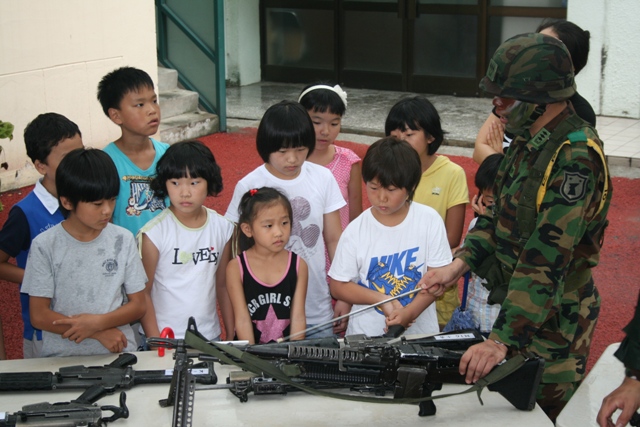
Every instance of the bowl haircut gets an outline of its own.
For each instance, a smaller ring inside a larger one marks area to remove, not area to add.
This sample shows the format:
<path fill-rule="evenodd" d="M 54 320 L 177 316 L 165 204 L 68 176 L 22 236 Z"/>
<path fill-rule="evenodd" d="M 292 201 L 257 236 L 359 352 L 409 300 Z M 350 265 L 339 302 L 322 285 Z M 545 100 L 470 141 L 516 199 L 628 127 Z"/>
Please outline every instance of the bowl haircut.
<path fill-rule="evenodd" d="M 260 122 L 257 133 L 256 141 L 257 151 L 264 162 L 268 163 L 271 154 L 282 149 L 305 147 L 309 149 L 307 157 L 312 153 L 315 147 L 315 129 L 308 113 L 302 105 L 296 102 L 288 101 L 282 101 L 267 109 Z"/>
<path fill-rule="evenodd" d="M 408 200 L 412 200 L 416 189 L 420 181 L 422 173 L 421 164 L 419 156 L 415 150 L 408 142 L 397 139 L 393 137 L 387 137 L 377 141 L 370 146 L 363 160 L 362 167 L 362 176 L 365 183 L 369 182 L 376 179 L 382 187 L 388 188 L 392 186 L 398 188 L 407 190 Z"/>
<path fill-rule="evenodd" d="M 159 160 L 156 166 L 156 174 L 149 185 L 157 197 L 164 198 L 168 195 L 166 184 L 168 180 L 172 179 L 187 178 L 199 178 L 204 179 L 207 183 L 207 196 L 217 196 L 223 189 L 221 170 L 212 153 L 203 143 L 197 140 L 178 142 L 171 145 Z"/>
<path fill-rule="evenodd" d="M 430 101 L 424 97 L 420 96 L 415 96 L 402 99 L 393 106 L 388 114 L 385 123 L 385 135 L 389 136 L 391 132 L 398 129 L 404 132 L 409 128 L 415 131 L 423 130 L 426 137 L 432 136 L 434 139 L 428 146 L 428 154 L 431 155 L 435 154 L 442 143 L 444 138 L 444 132 L 441 126 L 441 121 L 438 112 Z"/>
<path fill-rule="evenodd" d="M 65 197 L 75 208 L 79 202 L 93 202 L 112 199 L 118 196 L 120 185 L 120 179 L 115 165 L 108 154 L 99 149 L 81 148 L 69 152 L 60 163 L 56 172 L 56 187 L 58 198 Z M 61 210 L 66 219 L 70 212 L 60 205 Z"/>

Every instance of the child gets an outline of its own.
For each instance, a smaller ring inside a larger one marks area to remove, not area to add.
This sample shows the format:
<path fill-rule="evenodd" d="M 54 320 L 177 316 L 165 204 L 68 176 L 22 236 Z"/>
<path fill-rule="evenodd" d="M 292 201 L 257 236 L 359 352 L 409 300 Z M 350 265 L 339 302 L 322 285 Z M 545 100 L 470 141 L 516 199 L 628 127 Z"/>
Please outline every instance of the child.
<path fill-rule="evenodd" d="M 489 292 L 482 284 L 487 282 L 472 272 L 468 287 L 467 298 L 467 309 L 472 316 L 476 324 L 479 325 L 479 330 L 483 335 L 488 336 L 499 313 L 500 309 L 500 304 L 495 304 L 491 305 L 487 303 Z M 492 154 L 485 159 L 478 169 L 475 178 L 475 184 L 481 194 L 474 196 L 472 202 L 472 206 L 477 215 L 487 215 L 487 209 L 491 209 L 494 203 L 493 189 L 500 164 L 504 156 L 503 154 Z M 477 220 L 477 216 L 471 222 L 469 226 L 469 231 L 473 228 Z"/>
<path fill-rule="evenodd" d="M 438 156 L 436 152 L 443 141 L 444 133 L 441 127 L 439 115 L 434 106 L 425 97 L 418 96 L 402 99 L 393 106 L 388 115 L 385 124 L 385 134 L 408 141 L 420 156 L 422 175 L 414 197 L 414 201 L 434 208 L 444 221 L 450 248 L 454 249 L 459 246 L 463 230 L 466 205 L 469 201 L 467 182 L 464 170 L 445 156 Z M 455 285 L 436 301 L 439 327 L 444 327 L 449 320 L 455 308 L 460 305 L 457 288 Z"/>
<path fill-rule="evenodd" d="M 116 168 L 109 156 L 100 150 L 88 149 L 77 149 L 66 155 L 60 164 L 55 178 L 59 202 L 66 220 L 41 234 L 33 241 L 24 276 L 23 291 L 30 295 L 31 321 L 34 326 L 43 330 L 42 357 L 99 354 L 136 350 L 136 344 L 130 322 L 137 320 L 144 314 L 144 286 L 146 279 L 133 237 L 128 231 L 110 222 L 119 188 L 119 181 Z"/>
<path fill-rule="evenodd" d="M 388 137 L 375 142 L 369 149 L 363 160 L 362 173 L 368 198 L 372 206 L 348 225 L 341 238 L 329 273 L 331 280 L 331 292 L 336 298 L 353 304 L 353 311 L 416 288 L 421 278 L 429 268 L 444 266 L 451 262 L 451 254 L 443 222 L 435 210 L 425 205 L 411 203 L 420 179 L 421 169 L 419 156 L 409 143 Z M 416 293 L 350 318 L 347 334 L 365 334 L 371 336 L 380 336 L 385 330 L 385 316 L 389 325 L 399 323 L 406 327 L 412 322 L 416 322 L 405 332 L 431 334 L 439 332 L 435 308 L 431 304 L 435 298 L 426 293 Z"/>
<path fill-rule="evenodd" d="M 24 270 L 32 241 L 39 234 L 62 221 L 63 217 L 58 204 L 55 180 L 57 167 L 68 152 L 83 147 L 81 133 L 77 125 L 62 115 L 55 113 L 45 113 L 39 115 L 25 128 L 24 135 L 26 150 L 36 169 L 43 176 L 35 185 L 34 190 L 11 208 L 7 221 L 0 232 L 0 279 L 20 284 L 23 282 Z M 22 309 L 23 331 L 23 358 L 39 358 L 42 347 L 42 331 L 34 329 L 30 321 L 28 294 L 21 292 L 20 297 Z M 8 262 L 11 257 L 16 259 L 16 265 Z"/>
<path fill-rule="evenodd" d="M 158 337 L 163 327 L 170 327 L 177 338 L 183 339 L 189 317 L 194 317 L 199 330 L 204 336 L 213 340 L 219 340 L 221 332 L 216 306 L 217 301 L 222 313 L 227 339 L 233 338 L 234 328 L 233 314 L 226 287 L 225 270 L 231 255 L 230 239 L 234 229 L 233 223 L 203 205 L 207 196 L 217 195 L 223 189 L 221 172 L 211 151 L 199 141 L 187 141 L 172 145 L 157 164 L 157 176 L 151 181 L 151 189 L 160 197 L 168 196 L 170 201 L 169 208 L 145 225 L 138 235 L 143 263 L 149 280 L 147 284 L 147 312 L 141 321 L 146 337 Z"/>
<path fill-rule="evenodd" d="M 325 167 L 331 171 L 338 183 L 342 195 L 348 204 L 339 210 L 342 230 L 354 219 L 362 213 L 362 187 L 361 160 L 352 150 L 334 145 L 335 140 L 341 129 L 341 120 L 346 110 L 347 104 L 347 93 L 338 85 L 332 86 L 316 83 L 304 88 L 298 99 L 302 106 L 306 108 L 312 120 L 316 135 L 316 147 L 306 160 Z M 347 321 L 346 317 L 334 327 L 334 333 L 343 333 L 346 328 Z M 331 265 L 328 253 L 325 253 L 326 271 L 328 272 Z"/>
<path fill-rule="evenodd" d="M 238 208 L 242 197 L 249 189 L 267 186 L 281 189 L 291 202 L 293 214 L 291 237 L 285 249 L 296 253 L 307 262 L 309 272 L 308 295 L 305 306 L 306 320 L 309 327 L 329 320 L 345 312 L 346 306 L 340 301 L 332 310 L 331 299 L 326 279 L 325 260 L 325 244 L 332 259 L 341 233 L 340 220 L 338 210 L 346 204 L 329 169 L 304 161 L 315 148 L 315 135 L 312 122 L 307 112 L 299 103 L 283 101 L 270 107 L 265 113 L 260 123 L 257 134 L 257 149 L 265 164 L 257 168 L 238 182 L 226 214 L 227 219 L 238 222 Z M 317 337 L 334 335 L 329 325 L 310 336 Z"/>
<path fill-rule="evenodd" d="M 103 77 L 99 84 L 97 97 L 101 104 L 104 112 L 113 122 L 121 128 L 121 137 L 104 148 L 116 165 L 121 183 L 113 218 L 113 223 L 126 228 L 136 235 L 140 228 L 166 207 L 165 200 L 154 195 L 148 185 L 155 173 L 156 163 L 168 148 L 168 144 L 161 143 L 149 137 L 157 133 L 160 122 L 160 108 L 158 104 L 153 82 L 147 72 L 131 67 L 122 67 Z"/>
<path fill-rule="evenodd" d="M 333 144 L 341 129 L 341 120 L 346 110 L 347 102 L 347 95 L 339 85 L 331 86 L 320 84 L 313 84 L 304 88 L 299 98 L 300 104 L 305 107 L 310 116 L 314 126 L 316 137 L 316 145 L 312 153 L 308 156 L 307 161 L 323 166 L 329 169 L 335 177 L 347 205 L 340 209 L 340 217 L 343 231 L 350 222 L 362 213 L 361 160 L 352 150 Z"/>
<path fill-rule="evenodd" d="M 242 252 L 237 258 L 237 262 L 230 262 L 227 267 L 227 282 L 235 316 L 236 331 L 238 339 L 263 344 L 302 331 L 306 328 L 305 303 L 308 276 L 307 263 L 295 254 L 285 249 L 290 237 L 293 217 L 291 204 L 283 194 L 269 186 L 258 189 L 252 189 L 245 193 L 240 202 L 238 223 L 242 232 L 238 235 Z M 291 338 L 295 340 L 304 339 L 304 333 Z"/>

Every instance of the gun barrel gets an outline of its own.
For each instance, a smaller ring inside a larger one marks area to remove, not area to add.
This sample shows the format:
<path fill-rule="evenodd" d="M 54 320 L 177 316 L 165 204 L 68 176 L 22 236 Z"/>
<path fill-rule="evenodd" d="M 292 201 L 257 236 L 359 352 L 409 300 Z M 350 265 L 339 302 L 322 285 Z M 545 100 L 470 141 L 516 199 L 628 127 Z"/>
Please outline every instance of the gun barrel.
<path fill-rule="evenodd" d="M 50 372 L 27 372 L 23 373 L 0 373 L 0 391 L 4 392 L 11 391 L 38 391 L 55 389 L 57 381 L 54 375 Z"/>

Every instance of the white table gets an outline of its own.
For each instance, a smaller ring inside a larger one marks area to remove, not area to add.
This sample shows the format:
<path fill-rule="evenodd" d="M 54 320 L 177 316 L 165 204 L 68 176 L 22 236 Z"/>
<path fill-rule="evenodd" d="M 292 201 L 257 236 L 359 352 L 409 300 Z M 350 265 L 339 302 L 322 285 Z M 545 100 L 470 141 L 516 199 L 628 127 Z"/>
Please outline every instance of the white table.
<path fill-rule="evenodd" d="M 584 380 L 574 395 L 565 407 L 557 419 L 556 426 L 561 427 L 588 426 L 597 426 L 597 416 L 604 398 L 621 384 L 624 378 L 624 365 L 613 355 L 621 343 L 615 343 L 608 346 Z M 617 419 L 618 413 L 613 416 L 614 423 Z"/>
<path fill-rule="evenodd" d="M 485 390 L 482 395 L 484 406 L 480 405 L 475 393 L 443 399 L 436 401 L 437 415 L 430 417 L 417 417 L 418 405 L 394 405 L 361 403 L 308 395 L 303 392 L 294 392 L 287 395 L 249 396 L 249 401 L 243 404 L 227 390 L 202 390 L 195 393 L 194 426 L 325 426 L 330 425 L 371 426 L 405 426 L 409 425 L 440 426 L 501 426 L 536 427 L 553 426 L 550 421 L 538 406 L 529 412 L 517 410 L 497 393 Z M 171 426 L 173 407 L 161 408 L 157 401 L 167 397 L 169 385 L 142 385 L 126 391 L 130 417 L 126 420 L 118 420 L 110 426 Z M 74 365 L 97 366 L 108 364 L 116 358 L 116 355 L 0 361 L 0 372 L 43 371 L 56 372 L 60 367 Z M 51 391 L 51 392 L 0 394 L 0 411 L 13 413 L 19 410 L 26 404 L 42 402 L 66 402 L 78 397 L 81 391 Z M 138 370 L 163 369 L 173 368 L 172 352 L 168 351 L 164 358 L 158 357 L 156 352 L 135 353 L 139 362 L 133 367 Z M 229 372 L 239 368 L 215 364 L 219 384 L 224 384 Z M 99 405 L 118 405 L 118 394 L 113 394 L 98 401 Z M 464 390 L 466 386 L 454 385 L 445 385 L 439 394 Z"/>

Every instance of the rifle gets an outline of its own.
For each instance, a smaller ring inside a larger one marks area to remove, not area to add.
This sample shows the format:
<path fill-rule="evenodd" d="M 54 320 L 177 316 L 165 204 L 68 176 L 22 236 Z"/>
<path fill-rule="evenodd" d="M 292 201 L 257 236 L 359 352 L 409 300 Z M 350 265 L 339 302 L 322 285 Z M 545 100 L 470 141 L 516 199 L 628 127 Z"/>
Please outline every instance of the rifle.
<path fill-rule="evenodd" d="M 126 403 L 126 393 L 120 392 L 119 406 L 108 405 L 99 407 L 92 403 L 81 401 L 82 397 L 73 401 L 53 404 L 46 402 L 23 406 L 21 411 L 11 414 L 0 412 L 0 427 L 13 427 L 23 425 L 35 427 L 74 427 L 78 426 L 93 427 L 99 427 L 121 418 L 128 418 L 129 412 Z M 102 411 L 111 411 L 113 415 L 106 417 L 102 417 Z"/>
<path fill-rule="evenodd" d="M 208 354 L 197 356 L 201 360 L 211 360 L 240 367 L 246 372 L 231 372 L 226 385 L 206 386 L 201 388 L 228 388 L 242 402 L 247 402 L 249 394 L 283 394 L 298 389 L 312 394 L 358 401 L 382 403 L 418 403 L 420 416 L 433 415 L 437 411 L 432 400 L 451 395 L 432 395 L 432 391 L 441 390 L 443 383 L 464 384 L 464 378 L 458 371 L 460 359 L 465 350 L 472 345 L 483 341 L 483 337 L 473 330 L 452 332 L 419 339 L 376 337 L 371 338 L 363 335 L 348 336 L 341 342 L 333 338 L 308 339 L 295 342 L 240 346 L 210 342 L 198 333 L 195 321 L 191 318 L 184 340 L 155 340 L 152 345 L 186 345 Z M 530 410 L 534 408 L 537 389 L 541 379 L 544 360 L 533 354 L 515 356 L 464 392 L 477 391 L 479 397 L 483 388 L 498 392 L 519 410 Z M 176 394 L 183 395 L 184 401 L 193 407 L 192 392 L 188 396 L 178 389 Z M 326 389 L 349 389 L 347 393 L 331 392 Z M 393 328 L 398 335 L 404 330 L 400 328 Z M 364 391 L 375 396 L 364 396 Z"/>
<path fill-rule="evenodd" d="M 102 397 L 119 389 L 131 389 L 134 385 L 170 383 L 173 377 L 172 372 L 164 370 L 153 370 L 135 371 L 132 366 L 137 363 L 137 357 L 129 353 L 123 353 L 115 360 L 107 365 L 88 367 L 81 365 L 62 367 L 56 373 L 45 372 L 0 373 L 0 392 L 31 391 L 85 389 L 84 393 L 76 400 L 87 403 L 93 403 Z M 202 384 L 214 384 L 218 381 L 211 361 L 197 364 L 192 368 L 199 368 L 194 373 L 195 381 Z"/>

